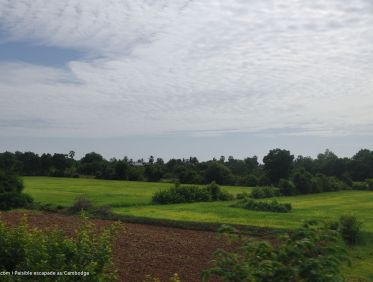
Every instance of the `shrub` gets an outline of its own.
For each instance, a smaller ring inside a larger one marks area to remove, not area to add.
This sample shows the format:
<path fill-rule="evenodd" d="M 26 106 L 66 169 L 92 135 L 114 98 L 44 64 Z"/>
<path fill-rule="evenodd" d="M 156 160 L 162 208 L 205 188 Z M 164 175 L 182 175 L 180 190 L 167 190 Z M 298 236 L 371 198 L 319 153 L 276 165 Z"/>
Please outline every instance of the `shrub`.
<path fill-rule="evenodd" d="M 192 186 L 178 186 L 172 187 L 167 190 L 163 190 L 156 192 L 153 196 L 152 201 L 153 203 L 162 204 L 185 203 L 192 202 L 197 202 L 220 201 L 225 201 L 233 199 L 232 195 L 222 190 L 216 183 L 212 182 L 212 183 L 204 187 Z"/>
<path fill-rule="evenodd" d="M 249 174 L 251 175 L 248 175 L 245 182 L 246 186 L 251 187 L 256 187 L 258 184 L 258 179 L 255 175 Z"/>
<path fill-rule="evenodd" d="M 82 211 L 87 211 L 93 208 L 93 205 L 91 201 L 87 198 L 83 196 L 77 196 L 75 200 L 72 206 L 71 206 L 69 210 L 74 213 L 78 213 Z"/>
<path fill-rule="evenodd" d="M 0 193 L 0 210 L 9 210 L 15 208 L 26 208 L 31 206 L 33 202 L 33 201 L 32 197 L 27 194 L 15 192 L 10 192 L 6 193 Z"/>
<path fill-rule="evenodd" d="M 297 193 L 302 194 L 308 194 L 313 192 L 313 188 L 314 184 L 312 181 L 313 176 L 302 168 L 295 172 L 294 176 L 293 177 L 293 182 L 295 186 Z"/>
<path fill-rule="evenodd" d="M 373 191 L 373 179 L 367 179 L 366 181 L 368 190 Z"/>
<path fill-rule="evenodd" d="M 74 281 L 114 281 L 117 277 L 112 261 L 112 250 L 111 246 L 114 238 L 120 228 L 120 224 L 115 224 L 110 227 L 103 230 L 100 235 L 96 235 L 96 230 L 93 224 L 89 222 L 87 218 L 83 216 L 83 223 L 76 233 L 74 238 L 67 238 L 61 230 L 51 230 L 43 231 L 36 229 L 30 229 L 25 218 L 19 226 L 14 228 L 6 227 L 4 223 L 0 221 L 0 271 L 27 270 L 31 272 L 45 272 L 82 271 L 89 272 L 89 276 L 74 276 Z M 51 276 L 45 276 L 38 281 L 72 281 L 72 277 L 62 275 L 57 277 Z"/>
<path fill-rule="evenodd" d="M 361 237 L 361 227 L 362 223 L 357 220 L 356 216 L 348 215 L 342 215 L 339 220 L 339 230 L 342 237 L 344 241 L 348 244 L 352 245 L 356 244 L 360 241 Z"/>
<path fill-rule="evenodd" d="M 250 194 L 246 192 L 244 192 L 236 194 L 236 199 L 239 200 L 246 199 L 250 197 Z"/>
<path fill-rule="evenodd" d="M 294 184 L 290 181 L 286 179 L 280 179 L 279 184 L 279 190 L 281 195 L 287 196 L 291 196 L 296 194 L 296 190 Z"/>
<path fill-rule="evenodd" d="M 215 259 L 211 263 L 213 267 L 202 273 L 202 281 L 207 281 L 212 277 L 218 277 L 225 281 L 239 282 L 244 281 L 266 282 L 271 281 L 281 282 L 296 281 L 344 281 L 340 269 L 343 262 L 348 261 L 343 248 L 341 242 L 338 232 L 330 229 L 324 224 L 319 222 L 307 222 L 299 229 L 291 233 L 275 247 L 270 243 L 261 241 L 257 242 L 245 236 L 239 236 L 238 231 L 231 228 L 223 227 L 222 231 L 229 239 L 237 241 L 232 246 L 233 251 L 229 252 L 221 249 L 217 250 L 214 254 Z"/>
<path fill-rule="evenodd" d="M 220 186 L 218 186 L 213 180 L 213 182 L 207 185 L 206 188 L 210 196 L 210 199 L 213 201 L 225 201 L 232 200 L 233 198 L 233 196 L 227 192 L 222 190 L 221 190 Z"/>
<path fill-rule="evenodd" d="M 5 172 L 0 170 L 0 193 L 18 192 L 19 194 L 23 189 L 23 183 L 21 179 L 15 174 L 11 172 Z"/>
<path fill-rule="evenodd" d="M 352 189 L 355 190 L 361 190 L 365 191 L 369 189 L 369 187 L 367 183 L 365 182 L 353 182 Z"/>
<path fill-rule="evenodd" d="M 255 201 L 251 199 L 245 199 L 232 206 L 237 207 L 239 207 L 250 210 L 259 211 L 266 211 L 284 213 L 290 212 L 292 209 L 292 207 L 290 203 L 283 203 L 285 204 L 280 203 L 275 200 L 271 202 L 265 202 Z"/>
<path fill-rule="evenodd" d="M 270 198 L 278 196 L 280 196 L 280 192 L 278 188 L 277 188 L 269 186 L 265 187 L 254 187 L 250 195 L 251 198 Z"/>

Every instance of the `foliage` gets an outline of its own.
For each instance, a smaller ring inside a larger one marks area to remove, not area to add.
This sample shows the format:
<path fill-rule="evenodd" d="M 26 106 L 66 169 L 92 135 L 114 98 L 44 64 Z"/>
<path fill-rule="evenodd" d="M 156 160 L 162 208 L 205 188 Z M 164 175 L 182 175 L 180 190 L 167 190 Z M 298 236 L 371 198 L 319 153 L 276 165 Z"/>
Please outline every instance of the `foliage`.
<path fill-rule="evenodd" d="M 293 176 L 293 182 L 295 186 L 297 193 L 304 194 L 309 194 L 313 192 L 314 190 L 314 182 L 312 181 L 313 177 L 312 174 L 311 174 L 303 169 L 298 169 Z"/>
<path fill-rule="evenodd" d="M 228 184 L 232 182 L 233 177 L 232 173 L 229 168 L 228 168 L 221 163 L 220 162 L 212 161 L 208 166 L 205 172 L 205 180 L 208 182 L 212 182 L 214 181 L 219 184 Z"/>
<path fill-rule="evenodd" d="M 18 193 L 22 192 L 23 188 L 24 188 L 23 183 L 23 182 L 14 172 L 8 171 L 1 171 L 0 169 L 0 193 L 16 192 Z"/>
<path fill-rule="evenodd" d="M 167 204 L 180 203 L 197 202 L 220 201 L 225 201 L 233 199 L 233 196 L 226 192 L 221 190 L 221 188 L 214 182 L 204 187 L 192 186 L 183 186 L 175 185 L 175 187 L 172 187 L 167 190 L 162 190 L 157 192 L 153 195 L 152 202 L 158 204 Z"/>
<path fill-rule="evenodd" d="M 248 175 L 245 182 L 246 186 L 251 187 L 256 187 L 258 184 L 258 179 L 255 175 L 251 174 L 249 175 Z"/>
<path fill-rule="evenodd" d="M 291 172 L 293 166 L 293 162 L 294 156 L 290 154 L 289 150 L 274 149 L 269 151 L 269 152 L 263 159 L 264 169 L 267 173 L 273 184 L 277 184 L 281 178 L 288 178 Z"/>
<path fill-rule="evenodd" d="M 342 215 L 339 220 L 339 230 L 344 241 L 349 244 L 352 245 L 356 244 L 360 241 L 361 237 L 361 229 L 362 223 L 358 220 L 356 216 L 350 215 Z"/>
<path fill-rule="evenodd" d="M 28 207 L 32 205 L 33 200 L 31 196 L 22 193 L 23 187 L 23 181 L 12 171 L 6 170 L 8 171 L 0 171 L 0 210 L 9 210 L 13 208 L 19 208 Z"/>
<path fill-rule="evenodd" d="M 369 186 L 368 185 L 366 182 L 361 181 L 359 182 L 353 182 L 352 189 L 355 190 L 360 190 L 364 191 L 369 190 Z"/>
<path fill-rule="evenodd" d="M 278 196 L 280 196 L 280 193 L 278 188 L 268 186 L 266 187 L 256 187 L 252 189 L 250 196 L 251 198 L 255 198 L 259 199 L 260 198 L 270 198 Z"/>
<path fill-rule="evenodd" d="M 76 197 L 72 206 L 70 207 L 70 211 L 74 213 L 78 213 L 83 211 L 87 211 L 91 209 L 92 209 L 93 205 L 92 203 L 87 197 L 83 196 L 79 196 L 77 197 Z"/>
<path fill-rule="evenodd" d="M 368 188 L 368 190 L 373 191 L 373 178 L 369 179 L 366 180 L 366 181 Z"/>
<path fill-rule="evenodd" d="M 343 281 L 340 269 L 341 266 L 347 259 L 337 231 L 327 228 L 325 224 L 317 222 L 307 222 L 300 228 L 289 234 L 279 246 L 275 247 L 270 243 L 259 241 L 253 241 L 245 237 L 236 235 L 238 231 L 232 232 L 229 228 L 228 238 L 238 240 L 239 244 L 234 251 L 230 252 L 220 249 L 215 252 L 215 258 L 211 263 L 213 266 L 202 274 L 202 280 L 207 281 L 213 277 L 218 277 L 225 281 L 240 282 L 244 281 L 263 282 L 267 282 L 274 281 L 278 282 L 299 281 Z"/>
<path fill-rule="evenodd" d="M 286 196 L 291 196 L 296 194 L 297 192 L 295 186 L 290 180 L 284 179 L 280 179 L 279 184 L 279 190 L 281 195 Z"/>
<path fill-rule="evenodd" d="M 246 192 L 241 192 L 243 193 L 238 193 L 236 196 L 236 198 L 237 200 L 246 199 L 250 197 L 250 194 Z"/>
<path fill-rule="evenodd" d="M 113 158 L 108 160 L 98 153 L 92 152 L 87 154 L 79 160 L 74 159 L 76 153 L 72 151 L 66 154 L 45 154 L 39 155 L 32 152 L 8 152 L 0 153 L 0 170 L 9 170 L 23 176 L 81 177 L 93 177 L 110 180 L 153 181 L 176 180 L 186 184 L 205 184 L 215 180 L 218 184 L 230 185 L 259 186 L 278 185 L 279 179 L 287 179 L 298 171 L 302 169 L 314 176 L 320 174 L 340 180 L 351 187 L 353 181 L 364 181 L 373 177 L 373 151 L 366 149 L 361 150 L 351 158 L 341 158 L 329 150 L 318 155 L 316 159 L 310 157 L 298 156 L 294 161 L 294 157 L 288 150 L 275 149 L 270 151 L 263 159 L 264 165 L 260 165 L 256 156 L 241 159 L 236 159 L 231 156 L 227 159 L 222 155 L 219 160 L 215 159 L 201 162 L 195 157 L 179 159 L 171 159 L 167 162 L 150 155 L 148 162 L 143 159 L 135 160 L 126 157 L 119 159 Z M 312 193 L 336 190 L 324 190 L 320 184 L 324 179 L 311 179 L 313 183 Z M 304 186 L 306 190 L 310 187 Z"/>
<path fill-rule="evenodd" d="M 292 207 L 290 203 L 280 203 L 276 200 L 274 200 L 270 202 L 265 202 L 255 201 L 251 199 L 246 198 L 233 205 L 234 207 L 238 207 L 250 210 L 259 211 L 266 211 L 284 213 L 290 212 L 292 209 Z"/>
<path fill-rule="evenodd" d="M 89 276 L 74 276 L 74 281 L 114 281 L 117 277 L 111 258 L 112 250 L 111 245 L 120 227 L 120 224 L 115 224 L 108 228 L 103 230 L 100 235 L 96 235 L 96 229 L 83 214 L 82 219 L 82 224 L 72 239 L 65 236 L 61 230 L 51 230 L 43 231 L 36 229 L 30 229 L 25 218 L 19 226 L 14 228 L 6 227 L 3 222 L 0 222 L 0 271 L 28 270 L 32 272 L 37 271 L 47 271 L 61 272 L 66 271 L 89 272 Z M 71 281 L 71 276 L 45 276 L 41 281 Z M 28 278 L 22 277 L 22 281 Z M 10 281 L 19 281 L 13 279 Z"/>
<path fill-rule="evenodd" d="M 33 198 L 30 195 L 22 193 L 14 192 L 10 192 L 6 193 L 0 193 L 0 210 L 8 210 L 16 208 L 26 208 L 31 206 L 33 202 Z"/>

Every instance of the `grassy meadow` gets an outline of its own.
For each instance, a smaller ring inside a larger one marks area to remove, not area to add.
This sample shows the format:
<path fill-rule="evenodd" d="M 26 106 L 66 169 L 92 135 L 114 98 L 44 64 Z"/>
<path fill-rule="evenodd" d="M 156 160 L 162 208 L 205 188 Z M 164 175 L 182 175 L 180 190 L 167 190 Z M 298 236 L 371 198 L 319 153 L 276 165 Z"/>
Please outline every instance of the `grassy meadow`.
<path fill-rule="evenodd" d="M 161 219 L 208 223 L 220 223 L 235 224 L 283 229 L 291 229 L 300 226 L 305 219 L 324 219 L 337 220 L 341 214 L 355 214 L 363 223 L 363 229 L 367 238 L 366 244 L 351 248 L 349 252 L 352 259 L 352 267 L 347 267 L 344 271 L 346 275 L 357 279 L 352 281 L 373 281 L 373 191 L 345 191 L 288 197 L 278 197 L 278 202 L 291 202 L 293 209 L 291 213 L 259 212 L 230 207 L 234 201 L 224 202 L 197 203 L 164 205 L 151 205 L 151 199 L 154 192 L 171 187 L 172 183 L 158 183 L 102 180 L 40 177 L 24 177 L 25 192 L 31 195 L 38 202 L 64 206 L 70 206 L 78 195 L 83 195 L 91 199 L 94 204 L 110 206 L 115 214 L 126 216 L 142 217 L 153 219 Z M 223 189 L 233 194 L 244 192 L 251 192 L 249 187 L 236 187 L 224 186 Z M 366 280 L 357 280 L 362 278 Z"/>

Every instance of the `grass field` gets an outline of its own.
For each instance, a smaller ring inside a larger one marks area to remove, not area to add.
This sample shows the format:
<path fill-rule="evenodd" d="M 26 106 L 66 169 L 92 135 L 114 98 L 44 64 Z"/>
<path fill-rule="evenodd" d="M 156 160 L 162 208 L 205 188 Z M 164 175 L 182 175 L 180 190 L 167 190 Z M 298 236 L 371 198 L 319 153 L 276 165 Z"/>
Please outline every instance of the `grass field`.
<path fill-rule="evenodd" d="M 31 195 L 38 202 L 51 204 L 55 205 L 70 206 L 78 195 L 83 195 L 91 199 L 94 204 L 99 205 L 107 205 L 113 207 L 118 207 L 144 205 L 150 204 L 153 193 L 162 189 L 166 189 L 174 185 L 171 183 L 159 183 L 145 182 L 123 181 L 101 180 L 81 178 L 63 178 L 41 177 L 24 177 L 25 192 Z M 223 186 L 223 189 L 235 194 L 246 191 L 250 191 L 250 188 L 246 187 Z"/>
<path fill-rule="evenodd" d="M 113 212 L 119 215 L 141 217 L 153 219 L 163 219 L 196 222 L 237 224 L 282 229 L 289 229 L 298 227 L 306 219 L 324 219 L 337 220 L 341 214 L 354 214 L 364 223 L 363 228 L 367 237 L 373 237 L 373 192 L 367 191 L 345 191 L 290 197 L 282 197 L 277 199 L 281 202 L 290 202 L 294 210 L 288 214 L 252 211 L 229 207 L 234 202 L 218 202 L 163 205 L 151 205 L 151 198 L 154 192 L 171 187 L 174 184 L 166 183 L 158 183 L 80 179 L 55 178 L 43 177 L 24 177 L 25 191 L 34 197 L 37 202 L 66 206 L 71 205 L 75 198 L 80 195 L 84 195 L 89 198 L 97 205 L 107 205 L 113 207 Z M 373 239 L 368 239 L 364 245 L 348 249 L 353 262 L 352 268 L 346 268 L 344 271 L 348 277 L 361 277 L 367 279 L 362 281 L 373 281 Z M 233 194 L 251 190 L 247 187 L 227 187 L 222 188 Z"/>

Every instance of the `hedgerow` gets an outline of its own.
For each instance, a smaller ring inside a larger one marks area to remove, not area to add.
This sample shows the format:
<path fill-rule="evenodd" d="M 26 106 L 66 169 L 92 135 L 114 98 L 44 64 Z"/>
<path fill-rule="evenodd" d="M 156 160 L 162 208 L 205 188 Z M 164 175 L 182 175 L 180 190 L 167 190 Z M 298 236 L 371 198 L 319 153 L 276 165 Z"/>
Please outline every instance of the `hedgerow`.
<path fill-rule="evenodd" d="M 233 199 L 233 196 L 227 192 L 221 190 L 220 186 L 213 182 L 205 187 L 193 186 L 185 186 L 175 185 L 175 187 L 172 187 L 167 190 L 163 190 L 156 192 L 153 196 L 152 201 L 153 203 L 162 204 L 185 203 L 194 202 L 222 201 L 225 201 Z"/>
<path fill-rule="evenodd" d="M 280 203 L 276 200 L 269 202 L 254 201 L 254 200 L 247 198 L 246 198 L 233 205 L 234 207 L 238 207 L 250 210 L 259 211 L 266 211 L 284 213 L 290 212 L 292 209 L 292 207 L 290 203 Z"/>

